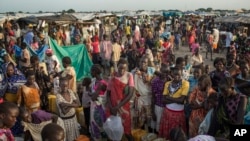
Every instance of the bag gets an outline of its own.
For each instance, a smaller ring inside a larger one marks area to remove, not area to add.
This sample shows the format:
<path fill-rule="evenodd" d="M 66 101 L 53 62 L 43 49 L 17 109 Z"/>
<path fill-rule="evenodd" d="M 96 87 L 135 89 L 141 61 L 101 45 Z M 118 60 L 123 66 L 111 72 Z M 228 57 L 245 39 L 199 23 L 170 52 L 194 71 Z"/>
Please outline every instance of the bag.
<path fill-rule="evenodd" d="M 152 141 L 156 139 L 157 139 L 157 135 L 153 133 L 149 133 L 145 135 L 140 139 L 143 141 Z"/>
<path fill-rule="evenodd" d="M 121 140 L 124 132 L 124 129 L 122 123 L 121 117 L 117 116 L 113 116 L 113 115 L 109 117 L 106 121 L 103 126 L 104 131 L 105 131 L 109 138 L 109 139 L 114 140 Z"/>

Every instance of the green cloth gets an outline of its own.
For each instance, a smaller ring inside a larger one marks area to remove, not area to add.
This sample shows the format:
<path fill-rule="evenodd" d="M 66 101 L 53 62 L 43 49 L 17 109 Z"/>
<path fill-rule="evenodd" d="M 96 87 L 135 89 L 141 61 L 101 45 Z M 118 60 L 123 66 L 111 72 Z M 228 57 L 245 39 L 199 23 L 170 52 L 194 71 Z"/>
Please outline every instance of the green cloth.
<path fill-rule="evenodd" d="M 77 81 L 81 81 L 84 77 L 88 77 L 92 75 L 90 75 L 90 70 L 93 64 L 88 54 L 88 52 L 85 46 L 86 45 L 81 44 L 77 45 L 65 46 L 62 47 L 57 44 L 56 41 L 51 38 L 50 39 L 50 47 L 53 51 L 53 52 L 57 57 L 61 65 L 62 63 L 62 58 L 66 56 L 68 56 L 70 57 L 72 62 L 72 66 L 75 68 L 76 76 Z M 63 67 L 62 64 L 61 67 Z"/>

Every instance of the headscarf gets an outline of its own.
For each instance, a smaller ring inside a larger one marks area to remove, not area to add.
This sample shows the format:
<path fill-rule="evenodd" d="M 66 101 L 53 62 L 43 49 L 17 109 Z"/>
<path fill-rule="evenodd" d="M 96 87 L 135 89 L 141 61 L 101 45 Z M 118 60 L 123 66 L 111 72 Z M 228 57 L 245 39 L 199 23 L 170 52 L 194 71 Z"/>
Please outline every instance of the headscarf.
<path fill-rule="evenodd" d="M 207 135 L 197 135 L 197 136 L 188 140 L 189 141 L 216 141 L 214 137 Z"/>
<path fill-rule="evenodd" d="M 24 75 L 16 68 L 12 62 L 8 62 L 10 63 L 6 63 L 2 65 L 2 69 L 3 79 L 1 82 L 0 87 L 0 93 L 1 97 L 4 93 L 7 93 L 5 92 L 16 94 L 19 86 L 25 83 L 26 83 L 26 79 Z M 9 65 L 13 65 L 14 69 L 14 74 L 10 77 L 7 76 L 7 69 Z"/>
<path fill-rule="evenodd" d="M 49 48 L 50 49 L 47 49 L 45 53 L 48 54 L 53 54 L 53 50 Z"/>
<path fill-rule="evenodd" d="M 198 43 L 193 43 L 191 47 L 192 49 L 192 54 L 194 55 L 197 48 L 198 50 L 200 47 Z"/>

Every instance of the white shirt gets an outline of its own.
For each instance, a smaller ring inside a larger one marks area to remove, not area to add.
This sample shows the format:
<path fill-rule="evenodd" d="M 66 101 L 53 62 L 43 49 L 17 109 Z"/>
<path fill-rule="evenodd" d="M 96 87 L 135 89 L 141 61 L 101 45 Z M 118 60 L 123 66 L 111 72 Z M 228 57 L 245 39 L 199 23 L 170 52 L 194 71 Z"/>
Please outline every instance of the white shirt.
<path fill-rule="evenodd" d="M 61 71 L 60 64 L 56 56 L 54 55 L 53 55 L 50 57 L 46 56 L 45 61 L 47 65 L 48 72 L 50 73 L 55 71 L 56 72 L 60 72 Z M 56 67 L 55 66 L 55 62 L 57 62 Z"/>
<path fill-rule="evenodd" d="M 231 32 L 227 32 L 226 35 L 226 47 L 230 47 L 230 44 L 233 39 L 233 34 Z"/>
<path fill-rule="evenodd" d="M 203 62 L 202 55 L 199 54 L 198 56 L 194 55 L 192 56 L 191 61 L 191 65 L 198 65 L 202 63 Z"/>

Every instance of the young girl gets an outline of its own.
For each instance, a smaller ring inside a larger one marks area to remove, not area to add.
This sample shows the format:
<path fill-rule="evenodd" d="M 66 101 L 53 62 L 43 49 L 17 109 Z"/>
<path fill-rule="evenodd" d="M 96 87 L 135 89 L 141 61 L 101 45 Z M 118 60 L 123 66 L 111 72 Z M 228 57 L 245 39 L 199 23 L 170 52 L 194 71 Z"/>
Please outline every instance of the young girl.
<path fill-rule="evenodd" d="M 102 69 L 101 71 L 101 66 L 97 64 L 94 64 L 91 69 L 91 74 L 94 79 L 92 79 L 91 90 L 91 101 L 90 110 L 91 108 L 90 115 L 90 124 L 91 124 L 90 128 L 91 135 L 95 141 L 96 140 L 107 138 L 106 137 L 106 135 L 102 127 L 102 126 L 106 120 L 106 116 L 104 110 L 104 102 L 102 102 L 105 96 L 107 86 L 107 82 L 101 77 Z"/>
<path fill-rule="evenodd" d="M 83 88 L 82 97 L 82 105 L 84 109 L 83 111 L 84 111 L 85 124 L 87 128 L 88 133 L 89 132 L 90 120 L 90 108 L 91 96 L 90 98 L 91 88 L 90 86 L 91 82 L 91 78 L 87 77 L 83 79 L 82 84 Z"/>
<path fill-rule="evenodd" d="M 14 137 L 10 129 L 12 127 L 13 127 L 16 121 L 16 117 L 18 116 L 19 112 L 17 105 L 11 102 L 4 102 L 0 104 L 0 140 L 5 141 L 15 141 Z"/>

